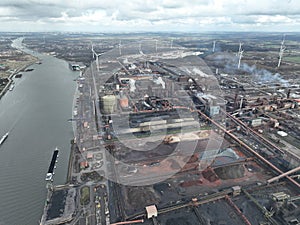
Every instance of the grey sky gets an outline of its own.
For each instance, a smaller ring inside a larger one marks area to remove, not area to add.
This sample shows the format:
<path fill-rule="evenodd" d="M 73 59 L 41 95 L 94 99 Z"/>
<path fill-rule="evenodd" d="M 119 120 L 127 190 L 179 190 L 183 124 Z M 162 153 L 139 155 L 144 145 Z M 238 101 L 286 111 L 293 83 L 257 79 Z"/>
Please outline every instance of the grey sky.
<path fill-rule="evenodd" d="M 104 32 L 133 31 L 190 31 L 194 32 L 211 31 L 300 31 L 300 0 L 254 0 L 0 0 L 0 31 L 85 31 Z"/>

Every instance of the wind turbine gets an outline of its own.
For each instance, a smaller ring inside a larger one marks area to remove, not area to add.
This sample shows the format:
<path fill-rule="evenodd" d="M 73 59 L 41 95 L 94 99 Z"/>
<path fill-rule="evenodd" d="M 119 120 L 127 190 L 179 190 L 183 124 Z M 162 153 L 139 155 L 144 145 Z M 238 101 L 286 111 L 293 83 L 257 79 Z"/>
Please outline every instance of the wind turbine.
<path fill-rule="evenodd" d="M 156 38 L 155 43 L 155 48 L 157 54 L 158 44 L 158 40 Z"/>
<path fill-rule="evenodd" d="M 143 44 L 139 43 L 139 53 L 142 54 L 143 54 L 142 49 L 142 45 Z"/>
<path fill-rule="evenodd" d="M 240 42 L 239 46 L 239 50 L 237 55 L 239 58 L 238 65 L 238 69 L 240 69 L 241 59 L 242 59 L 244 50 L 242 49 L 242 45 L 244 45 Z"/>
<path fill-rule="evenodd" d="M 121 44 L 121 39 L 119 42 L 119 54 L 122 55 Z"/>
<path fill-rule="evenodd" d="M 285 40 L 285 35 L 283 35 L 283 39 L 281 43 L 281 46 L 279 52 L 279 59 L 277 67 L 279 68 L 281 64 L 282 59 L 284 51 L 285 51 L 286 47 L 284 44 Z"/>
<path fill-rule="evenodd" d="M 171 50 L 173 47 L 173 39 L 171 39 L 170 46 Z"/>
<path fill-rule="evenodd" d="M 91 45 L 92 57 L 94 59 L 96 59 L 95 55 L 96 53 L 94 50 L 93 43 L 91 41 Z"/>
<path fill-rule="evenodd" d="M 212 52 L 215 52 L 216 41 L 213 41 L 213 47 Z"/>
<path fill-rule="evenodd" d="M 99 63 L 99 57 L 103 54 L 101 53 L 97 54 L 93 47 L 93 43 L 92 45 L 92 50 L 93 58 L 96 59 L 97 70 L 99 71 L 100 66 Z"/>

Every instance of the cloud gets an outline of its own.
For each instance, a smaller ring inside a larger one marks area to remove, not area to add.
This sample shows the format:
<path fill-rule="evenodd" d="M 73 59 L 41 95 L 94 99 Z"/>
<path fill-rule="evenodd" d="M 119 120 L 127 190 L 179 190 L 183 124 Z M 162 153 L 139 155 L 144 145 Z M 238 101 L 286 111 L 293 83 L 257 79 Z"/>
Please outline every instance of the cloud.
<path fill-rule="evenodd" d="M 10 0 L 1 0 L 0 5 L 0 30 L 5 31 L 22 29 L 24 31 L 49 31 L 54 30 L 81 31 L 99 31 L 97 32 L 109 31 L 178 31 L 219 30 L 239 31 L 268 30 L 283 31 L 282 28 L 289 29 L 288 31 L 300 31 L 300 1 L 292 0 L 288 1 L 276 0 L 260 0 L 259 2 L 251 0 L 191 0 L 187 1 L 175 0 L 128 0 L 126 1 L 120 0 Z M 289 27 L 284 25 L 289 23 Z"/>
<path fill-rule="evenodd" d="M 286 16 L 278 15 L 273 16 L 265 15 L 261 15 L 263 16 L 258 16 L 258 18 L 256 20 L 257 23 L 274 24 L 275 23 L 292 23 L 294 20 Z"/>

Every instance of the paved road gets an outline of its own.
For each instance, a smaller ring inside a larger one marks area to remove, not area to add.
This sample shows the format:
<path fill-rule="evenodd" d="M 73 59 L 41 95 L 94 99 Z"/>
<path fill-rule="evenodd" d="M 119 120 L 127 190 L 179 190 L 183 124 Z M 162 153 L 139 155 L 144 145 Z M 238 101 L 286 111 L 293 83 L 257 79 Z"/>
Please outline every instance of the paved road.
<path fill-rule="evenodd" d="M 108 212 L 104 198 L 105 199 L 108 194 L 106 188 L 108 184 L 105 179 L 99 182 L 90 182 L 84 183 L 81 179 L 81 174 L 96 171 L 101 171 L 101 175 L 105 176 L 108 174 L 107 165 L 106 151 L 100 138 L 102 134 L 101 118 L 98 95 L 97 85 L 95 76 L 97 76 L 97 71 L 93 63 L 90 68 L 90 69 L 83 74 L 83 77 L 79 77 L 77 80 L 78 86 L 78 92 L 74 100 L 73 120 L 74 129 L 78 146 L 81 153 L 81 158 L 77 162 L 85 161 L 87 160 L 89 164 L 88 168 L 81 170 L 78 174 L 73 171 L 72 176 L 77 178 L 77 183 L 89 186 L 90 188 L 90 204 L 83 208 L 79 205 L 79 212 L 76 217 L 78 224 L 90 224 L 94 225 L 99 224 L 106 224 Z M 92 152 L 95 156 L 91 159 L 87 159 L 87 154 Z M 96 158 L 95 154 L 102 153 L 102 159 Z M 96 162 L 100 168 L 94 169 Z M 98 204 L 102 205 L 99 209 L 97 208 Z M 99 201 L 95 198 L 101 199 Z"/>

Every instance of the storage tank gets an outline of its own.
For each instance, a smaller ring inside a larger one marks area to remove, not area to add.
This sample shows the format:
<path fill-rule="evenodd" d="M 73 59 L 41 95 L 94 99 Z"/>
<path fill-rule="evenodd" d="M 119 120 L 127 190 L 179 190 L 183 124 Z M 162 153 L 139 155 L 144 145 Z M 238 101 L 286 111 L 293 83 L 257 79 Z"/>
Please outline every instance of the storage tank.
<path fill-rule="evenodd" d="M 102 113 L 107 114 L 111 114 L 115 112 L 116 104 L 116 97 L 113 95 L 105 95 L 100 98 L 100 108 Z"/>

